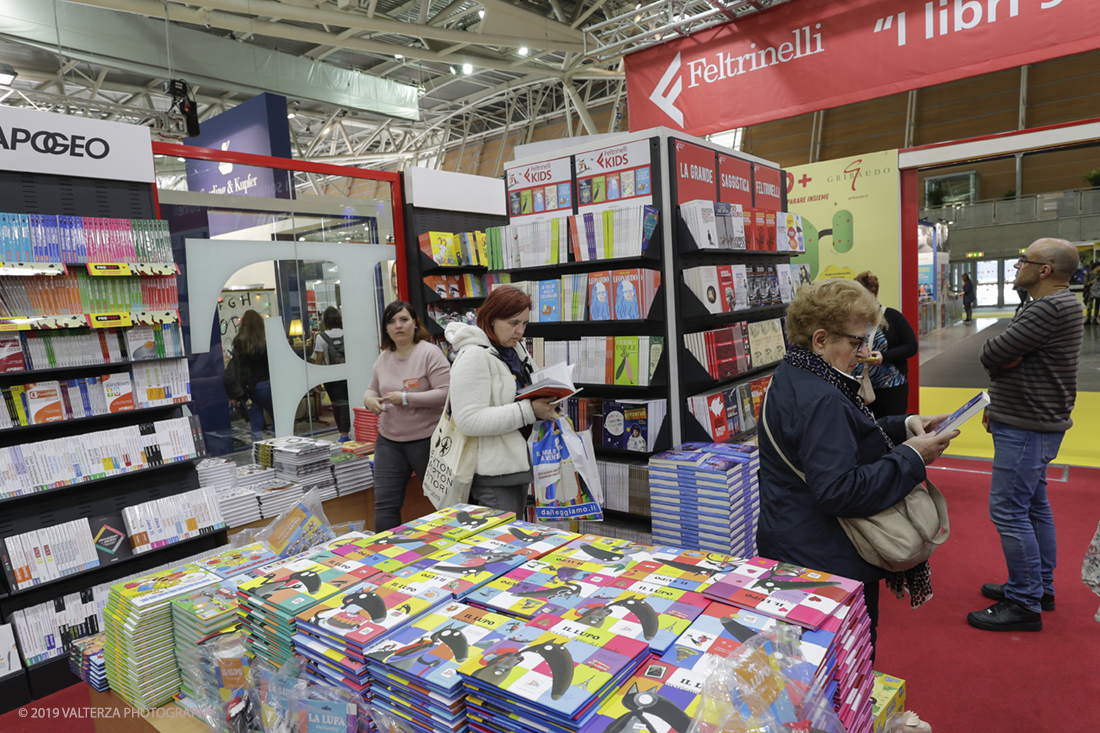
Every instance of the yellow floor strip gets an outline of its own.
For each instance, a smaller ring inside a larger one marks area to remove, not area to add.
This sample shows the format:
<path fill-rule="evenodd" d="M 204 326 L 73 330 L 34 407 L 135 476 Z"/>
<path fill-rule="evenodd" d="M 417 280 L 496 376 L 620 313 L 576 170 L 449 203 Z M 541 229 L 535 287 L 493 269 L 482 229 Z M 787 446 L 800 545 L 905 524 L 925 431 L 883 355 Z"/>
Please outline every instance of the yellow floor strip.
<path fill-rule="evenodd" d="M 1066 434 L 1054 463 L 1092 467 L 1100 467 L 1100 448 L 1096 439 L 1100 432 L 1100 393 L 1086 392 L 1078 394 L 1075 408 L 1072 415 L 1075 424 Z M 945 455 L 993 459 L 993 437 L 985 431 L 978 416 L 963 425 L 960 436 L 953 440 Z M 952 412 L 976 394 L 974 389 L 920 387 L 921 414 L 932 415 Z"/>

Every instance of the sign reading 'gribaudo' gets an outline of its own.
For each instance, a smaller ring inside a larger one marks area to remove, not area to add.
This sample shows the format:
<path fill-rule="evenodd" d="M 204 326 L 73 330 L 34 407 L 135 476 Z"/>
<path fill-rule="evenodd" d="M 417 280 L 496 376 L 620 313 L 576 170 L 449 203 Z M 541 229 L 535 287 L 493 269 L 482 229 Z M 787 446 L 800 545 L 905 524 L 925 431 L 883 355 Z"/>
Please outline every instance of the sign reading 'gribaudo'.
<path fill-rule="evenodd" d="M 134 181 L 151 183 L 155 180 L 149 128 L 144 127 L 4 106 L 0 106 L 0 169 L 82 177 Z"/>

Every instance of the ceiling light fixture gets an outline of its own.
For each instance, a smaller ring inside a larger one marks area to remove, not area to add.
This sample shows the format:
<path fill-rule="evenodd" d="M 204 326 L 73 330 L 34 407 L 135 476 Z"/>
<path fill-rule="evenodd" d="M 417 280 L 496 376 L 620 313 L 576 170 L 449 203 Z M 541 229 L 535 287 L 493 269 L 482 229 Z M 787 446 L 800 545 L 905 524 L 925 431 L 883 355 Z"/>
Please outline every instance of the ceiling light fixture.
<path fill-rule="evenodd" d="M 394 54 L 395 61 L 396 60 L 401 60 L 404 58 L 402 54 Z"/>
<path fill-rule="evenodd" d="M 456 75 L 458 73 L 457 72 L 454 66 L 450 66 L 449 68 L 450 72 L 452 75 Z"/>
<path fill-rule="evenodd" d="M 180 162 L 185 162 L 185 158 L 181 157 L 177 157 L 177 161 Z"/>
<path fill-rule="evenodd" d="M 289 111 L 287 115 L 287 119 L 293 119 L 297 116 L 296 115 L 293 111 Z"/>
<path fill-rule="evenodd" d="M 0 84 L 5 85 L 11 85 L 19 73 L 9 64 L 4 63 L 0 63 Z"/>
<path fill-rule="evenodd" d="M 522 57 L 526 57 L 529 53 L 529 49 L 526 47 L 520 47 L 518 50 L 518 55 Z"/>
<path fill-rule="evenodd" d="M 462 70 L 464 74 L 468 75 L 473 72 L 473 68 L 472 64 L 468 63 L 464 63 L 462 66 Z"/>
<path fill-rule="evenodd" d="M 485 17 L 485 11 L 486 10 L 482 9 L 478 11 L 478 15 L 481 20 Z"/>

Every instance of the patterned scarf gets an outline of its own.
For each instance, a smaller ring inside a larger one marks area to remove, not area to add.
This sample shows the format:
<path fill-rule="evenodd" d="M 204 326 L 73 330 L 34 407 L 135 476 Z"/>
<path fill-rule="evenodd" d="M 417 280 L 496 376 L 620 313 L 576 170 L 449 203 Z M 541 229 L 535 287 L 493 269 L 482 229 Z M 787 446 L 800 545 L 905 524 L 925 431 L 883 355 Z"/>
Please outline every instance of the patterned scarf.
<path fill-rule="evenodd" d="M 888 453 L 894 450 L 895 446 L 859 395 L 859 385 L 855 380 L 847 378 L 824 360 L 821 356 L 803 348 L 792 345 L 788 350 L 784 360 L 793 367 L 812 373 L 837 389 L 849 399 L 877 428 Z M 889 573 L 886 579 L 887 587 L 899 598 L 903 598 L 907 591 L 910 596 L 911 607 L 915 609 L 932 598 L 932 592 L 930 582 L 930 565 L 924 562 L 906 571 Z"/>

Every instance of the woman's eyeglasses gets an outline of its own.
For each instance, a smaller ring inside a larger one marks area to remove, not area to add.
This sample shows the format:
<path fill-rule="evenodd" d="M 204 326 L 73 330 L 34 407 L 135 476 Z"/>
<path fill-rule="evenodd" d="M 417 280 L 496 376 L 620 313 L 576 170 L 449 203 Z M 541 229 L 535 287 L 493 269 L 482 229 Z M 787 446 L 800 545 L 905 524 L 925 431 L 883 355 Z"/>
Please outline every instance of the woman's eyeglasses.
<path fill-rule="evenodd" d="M 845 333 L 829 331 L 831 332 L 828 332 L 835 336 L 847 338 L 851 341 L 851 345 L 854 351 L 858 351 L 865 346 L 870 347 L 870 335 L 858 336 Z"/>

